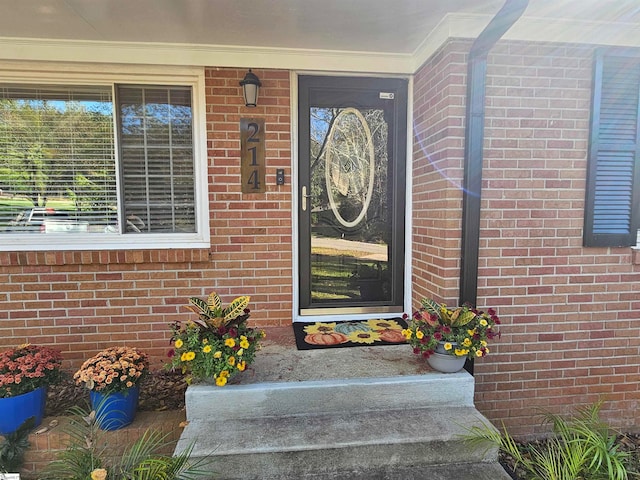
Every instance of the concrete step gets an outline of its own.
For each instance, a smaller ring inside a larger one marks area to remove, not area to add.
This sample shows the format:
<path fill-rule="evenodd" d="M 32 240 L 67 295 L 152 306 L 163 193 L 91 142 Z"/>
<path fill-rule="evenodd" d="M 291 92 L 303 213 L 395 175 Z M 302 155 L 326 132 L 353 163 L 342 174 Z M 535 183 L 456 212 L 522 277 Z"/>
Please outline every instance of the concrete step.
<path fill-rule="evenodd" d="M 265 348 L 252 371 L 240 377 L 240 383 L 222 388 L 204 385 L 190 386 L 186 394 L 187 425 L 176 447 L 176 453 L 193 446 L 192 459 L 210 459 L 216 479 L 270 480 L 325 479 L 383 480 L 434 480 L 455 478 L 463 480 L 507 480 L 511 477 L 497 464 L 497 450 L 471 451 L 461 438 L 469 427 L 487 421 L 473 406 L 474 380 L 467 372 L 444 374 L 431 371 L 422 360 L 413 357 L 407 347 L 362 347 L 332 350 L 298 351 L 286 346 L 271 344 Z"/>
<path fill-rule="evenodd" d="M 368 469 L 355 471 L 344 471 L 333 474 L 320 474 L 306 473 L 296 478 L 303 480 L 453 480 L 513 480 L 496 461 L 487 463 L 463 463 L 436 465 L 401 467 L 391 465 L 373 470 Z M 261 480 L 286 480 L 286 477 L 261 477 Z"/>
<path fill-rule="evenodd" d="M 469 450 L 460 436 L 467 432 L 466 427 L 485 419 L 472 407 L 441 407 L 389 410 L 264 417 L 249 419 L 191 421 L 182 434 L 177 448 L 178 452 L 193 443 L 192 458 L 214 458 L 213 468 L 222 479 L 301 478 L 306 474 L 334 476 L 356 471 L 377 471 L 392 468 L 404 470 L 412 467 L 448 464 L 493 462 L 496 458 L 496 450 Z"/>
<path fill-rule="evenodd" d="M 222 388 L 209 385 L 191 385 L 186 392 L 187 420 L 207 419 L 211 414 L 212 400 L 215 399 L 216 411 L 226 420 L 272 416 L 332 413 L 367 410 L 404 409 L 410 410 L 417 407 L 449 405 L 460 406 L 473 406 L 474 380 L 467 372 L 447 374 L 433 372 L 423 375 L 410 375 L 380 378 L 376 377 L 320 380 L 299 382 L 271 382 L 243 385 L 232 385 Z"/>

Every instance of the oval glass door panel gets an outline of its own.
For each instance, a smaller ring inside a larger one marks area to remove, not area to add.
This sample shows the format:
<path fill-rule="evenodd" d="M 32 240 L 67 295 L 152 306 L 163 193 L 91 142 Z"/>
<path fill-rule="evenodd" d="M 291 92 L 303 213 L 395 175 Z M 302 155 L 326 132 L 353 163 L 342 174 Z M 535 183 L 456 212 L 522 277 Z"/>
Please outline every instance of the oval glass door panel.
<path fill-rule="evenodd" d="M 357 226 L 365 218 L 373 193 L 375 174 L 375 167 L 374 148 L 370 128 L 363 114 L 354 108 L 347 108 L 339 113 L 332 125 L 327 140 L 325 174 L 326 190 L 332 211 L 339 223 L 348 228 Z M 342 202 L 350 202 L 352 208 L 341 212 Z M 343 213 L 347 213 L 347 218 L 343 218 Z"/>

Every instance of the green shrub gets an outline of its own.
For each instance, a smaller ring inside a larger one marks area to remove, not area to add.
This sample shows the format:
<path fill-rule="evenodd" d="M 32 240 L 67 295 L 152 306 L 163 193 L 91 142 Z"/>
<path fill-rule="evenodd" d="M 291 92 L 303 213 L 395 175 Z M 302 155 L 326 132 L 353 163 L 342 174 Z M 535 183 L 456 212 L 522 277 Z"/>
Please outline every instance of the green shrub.
<path fill-rule="evenodd" d="M 98 428 L 99 422 L 94 411 L 88 413 L 79 407 L 73 407 L 69 410 L 73 417 L 66 431 L 70 439 L 66 449 L 59 453 L 57 459 L 49 464 L 40 480 L 98 480 L 108 478 L 108 480 L 189 480 L 205 476 L 212 476 L 212 471 L 205 469 L 205 462 L 199 461 L 192 464 L 189 459 L 191 448 L 174 457 L 157 453 L 166 443 L 166 435 L 148 429 L 134 444 L 126 448 L 122 456 L 114 458 L 100 438 L 102 431 Z"/>
<path fill-rule="evenodd" d="M 22 466 L 24 462 L 24 458 L 26 451 L 30 445 L 28 438 L 30 431 L 35 427 L 35 417 L 32 416 L 26 419 L 15 432 L 6 435 L 4 439 L 0 444 L 0 472 L 4 473 L 11 472 L 17 472 Z"/>
<path fill-rule="evenodd" d="M 508 454 L 516 461 L 516 465 L 524 469 L 532 480 L 628 480 L 627 464 L 631 454 L 620 449 L 609 426 L 598 418 L 602 401 L 592 406 L 579 409 L 577 414 L 567 419 L 551 413 L 543 413 L 544 420 L 553 426 L 553 435 L 545 441 L 538 444 L 518 444 L 509 434 L 505 428 L 500 432 L 488 424 L 478 427 L 472 427 L 465 439 L 471 444 L 477 447 L 491 445 L 497 446 L 503 453 Z"/>

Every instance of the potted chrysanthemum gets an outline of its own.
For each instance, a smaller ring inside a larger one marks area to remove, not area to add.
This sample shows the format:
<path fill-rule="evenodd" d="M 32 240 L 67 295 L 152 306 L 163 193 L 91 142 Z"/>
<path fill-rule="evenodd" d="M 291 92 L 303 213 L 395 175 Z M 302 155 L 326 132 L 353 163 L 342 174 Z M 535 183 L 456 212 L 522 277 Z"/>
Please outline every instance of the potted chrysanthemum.
<path fill-rule="evenodd" d="M 86 361 L 74 375 L 74 379 L 78 385 L 83 384 L 89 389 L 92 406 L 96 413 L 101 428 L 105 430 L 115 430 L 130 424 L 135 417 L 139 395 L 139 387 L 140 383 L 148 372 L 149 363 L 147 354 L 135 348 L 124 346 L 107 348 Z"/>
<path fill-rule="evenodd" d="M 251 313 L 247 307 L 250 297 L 242 296 L 233 300 L 227 307 L 223 307 L 220 297 L 214 292 L 209 295 L 206 301 L 196 297 L 190 297 L 188 308 L 198 315 L 197 319 L 185 323 L 177 322 L 171 325 L 173 349 L 169 353 L 171 360 L 168 368 L 179 369 L 186 377 L 187 383 L 198 382 L 212 382 L 219 386 L 224 386 L 234 374 L 244 371 L 253 361 L 260 341 L 265 336 L 264 331 L 248 327 L 246 323 Z"/>
<path fill-rule="evenodd" d="M 34 427 L 40 424 L 44 415 L 47 387 L 60 381 L 61 377 L 62 355 L 60 351 L 49 347 L 26 344 L 15 348 L 0 352 L 0 414 L 0 434 L 5 435 L 15 432 L 21 424 L 31 416 L 35 417 Z"/>
<path fill-rule="evenodd" d="M 451 308 L 430 299 L 423 299 L 421 308 L 415 312 L 407 329 L 403 330 L 406 339 L 413 348 L 413 352 L 424 357 L 432 368 L 447 373 L 459 371 L 464 365 L 465 360 L 483 357 L 490 352 L 488 342 L 500 335 L 497 326 L 501 323 L 494 309 L 490 308 L 485 312 L 467 305 Z"/>

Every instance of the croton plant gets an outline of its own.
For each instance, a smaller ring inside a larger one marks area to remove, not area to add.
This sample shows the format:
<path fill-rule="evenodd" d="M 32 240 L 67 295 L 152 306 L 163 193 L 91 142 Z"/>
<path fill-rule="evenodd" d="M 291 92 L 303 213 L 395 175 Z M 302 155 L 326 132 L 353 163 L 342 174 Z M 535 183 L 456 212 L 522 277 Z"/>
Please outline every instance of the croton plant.
<path fill-rule="evenodd" d="M 170 368 L 178 369 L 186 375 L 187 382 L 213 382 L 218 386 L 224 386 L 235 373 L 244 371 L 253 361 L 261 339 L 265 336 L 264 331 L 246 326 L 251 311 L 247 308 L 250 300 L 250 296 L 241 296 L 234 299 L 228 306 L 224 307 L 219 296 L 214 291 L 204 300 L 197 297 L 191 297 L 187 308 L 197 315 L 197 319 L 185 322 L 177 322 L 171 325 L 173 349 L 168 353 L 171 359 Z"/>

